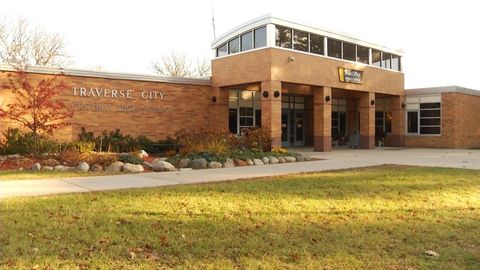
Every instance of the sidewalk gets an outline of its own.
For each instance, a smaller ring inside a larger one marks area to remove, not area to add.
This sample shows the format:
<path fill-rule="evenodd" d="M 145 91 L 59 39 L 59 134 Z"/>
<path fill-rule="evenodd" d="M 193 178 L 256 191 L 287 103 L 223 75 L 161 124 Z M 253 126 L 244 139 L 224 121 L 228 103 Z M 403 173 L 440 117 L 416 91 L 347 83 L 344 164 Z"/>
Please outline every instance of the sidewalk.
<path fill-rule="evenodd" d="M 32 196 L 63 193 L 83 192 L 137 188 L 167 186 L 183 184 L 212 182 L 301 173 L 354 168 L 387 164 L 463 168 L 480 169 L 480 151 L 474 150 L 450 150 L 428 149 L 389 149 L 359 150 L 341 149 L 328 153 L 311 152 L 311 149 L 295 149 L 294 150 L 322 160 L 294 163 L 214 169 L 196 170 L 172 172 L 146 173 L 108 176 L 102 176 L 37 180 L 5 181 L 0 182 L 0 198 L 4 198 L 20 196 Z"/>

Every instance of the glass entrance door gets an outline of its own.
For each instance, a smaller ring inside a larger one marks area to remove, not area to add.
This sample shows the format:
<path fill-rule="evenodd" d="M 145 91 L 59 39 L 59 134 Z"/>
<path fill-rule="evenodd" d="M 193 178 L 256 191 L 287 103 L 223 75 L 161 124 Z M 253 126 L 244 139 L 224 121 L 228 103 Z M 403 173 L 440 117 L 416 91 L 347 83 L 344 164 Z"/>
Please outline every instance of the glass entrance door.
<path fill-rule="evenodd" d="M 282 98 L 282 123 L 281 121 L 282 133 L 281 135 L 282 139 L 282 147 L 305 146 L 305 118 L 304 101 L 304 97 L 284 95 Z"/>

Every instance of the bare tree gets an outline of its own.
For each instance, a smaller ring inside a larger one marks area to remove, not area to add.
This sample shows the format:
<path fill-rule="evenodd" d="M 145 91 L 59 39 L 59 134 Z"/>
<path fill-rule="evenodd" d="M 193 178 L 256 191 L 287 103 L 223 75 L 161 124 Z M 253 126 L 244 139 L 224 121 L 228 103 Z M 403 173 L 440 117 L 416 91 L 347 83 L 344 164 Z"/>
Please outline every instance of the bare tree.
<path fill-rule="evenodd" d="M 22 18 L 18 18 L 16 22 L 0 21 L 0 60 L 6 63 L 22 67 L 31 65 L 65 67 L 71 64 L 71 59 L 66 53 L 66 45 L 63 37 L 56 33 L 49 33 L 38 27 L 32 29 L 26 19 Z"/>
<path fill-rule="evenodd" d="M 195 67 L 192 67 L 191 61 L 189 61 L 187 56 L 183 53 L 171 51 L 169 55 L 163 55 L 160 61 L 152 63 L 153 70 L 161 76 L 168 77 L 206 77 L 210 76 L 210 64 L 208 59 L 204 58 L 201 60 L 198 59 Z"/>

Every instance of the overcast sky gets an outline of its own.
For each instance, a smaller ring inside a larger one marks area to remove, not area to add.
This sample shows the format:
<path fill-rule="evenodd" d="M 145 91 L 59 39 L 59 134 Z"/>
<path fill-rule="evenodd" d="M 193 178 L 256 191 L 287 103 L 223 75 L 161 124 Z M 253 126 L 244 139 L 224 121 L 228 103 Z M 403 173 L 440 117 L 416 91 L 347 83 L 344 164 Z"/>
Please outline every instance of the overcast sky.
<path fill-rule="evenodd" d="M 320 28 L 336 30 L 353 35 L 360 39 L 393 48 L 405 50 L 404 67 L 407 88 L 452 85 L 458 85 L 480 90 L 480 80 L 478 64 L 480 60 L 480 22 L 476 0 L 401 1 L 376 0 L 306 1 L 273 1 L 245 0 L 239 1 L 201 0 L 149 1 L 143 0 L 127 1 L 75 0 L 67 1 L 41 0 L 2 1 L 0 5 L 0 16 L 10 18 L 23 16 L 33 24 L 39 24 L 48 31 L 61 33 L 67 41 L 68 51 L 74 60 L 74 67 L 90 69 L 101 66 L 103 70 L 134 73 L 152 73 L 151 62 L 174 50 L 183 52 L 193 59 L 213 56 L 210 46 L 213 36 L 211 18 L 213 5 L 217 32 L 217 36 L 242 23 L 267 13 Z"/>

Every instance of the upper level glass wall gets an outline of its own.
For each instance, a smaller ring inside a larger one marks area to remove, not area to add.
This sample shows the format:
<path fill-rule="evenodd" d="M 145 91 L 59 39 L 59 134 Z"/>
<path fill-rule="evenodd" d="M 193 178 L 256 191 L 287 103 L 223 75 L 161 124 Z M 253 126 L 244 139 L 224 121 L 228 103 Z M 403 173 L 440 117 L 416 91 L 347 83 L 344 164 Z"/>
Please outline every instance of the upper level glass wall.
<path fill-rule="evenodd" d="M 216 56 L 219 57 L 227 55 L 250 50 L 254 48 L 260 48 L 266 46 L 267 35 L 266 26 L 264 26 L 259 28 L 253 29 L 231 39 L 225 43 L 216 48 Z"/>
<path fill-rule="evenodd" d="M 370 49 L 371 51 L 371 65 L 388 69 L 400 71 L 401 69 L 401 57 L 390 53 L 384 52 L 341 40 L 330 38 L 326 38 L 327 56 L 340 59 L 366 64 L 370 64 Z M 322 55 L 325 55 L 325 38 L 322 36 L 282 26 L 276 25 L 275 28 L 275 46 L 290 49 Z"/>

